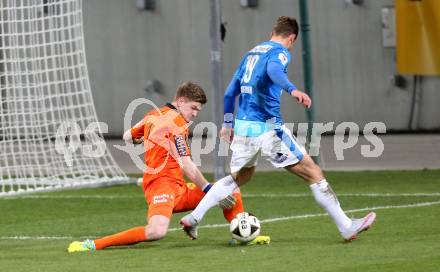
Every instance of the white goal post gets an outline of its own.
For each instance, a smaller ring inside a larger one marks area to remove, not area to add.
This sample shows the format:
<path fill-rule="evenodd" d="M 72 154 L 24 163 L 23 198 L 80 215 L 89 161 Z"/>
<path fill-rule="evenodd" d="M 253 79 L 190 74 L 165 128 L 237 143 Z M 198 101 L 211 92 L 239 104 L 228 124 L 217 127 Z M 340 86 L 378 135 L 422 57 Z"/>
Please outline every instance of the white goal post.
<path fill-rule="evenodd" d="M 97 125 L 97 117 L 93 102 L 88 75 L 84 46 L 82 12 L 82 0 L 0 0 L 0 197 L 34 192 L 58 190 L 75 187 L 89 187 L 128 182 L 128 178 L 119 167 L 107 149 L 102 137 L 103 130 Z"/>

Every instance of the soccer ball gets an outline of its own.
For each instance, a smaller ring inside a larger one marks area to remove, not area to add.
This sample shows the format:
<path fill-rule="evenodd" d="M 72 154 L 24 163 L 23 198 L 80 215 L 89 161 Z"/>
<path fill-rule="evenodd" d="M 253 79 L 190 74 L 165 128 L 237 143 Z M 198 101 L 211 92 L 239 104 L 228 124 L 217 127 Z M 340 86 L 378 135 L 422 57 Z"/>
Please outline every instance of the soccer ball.
<path fill-rule="evenodd" d="M 246 212 L 238 213 L 235 218 L 231 221 L 230 226 L 230 231 L 233 238 L 239 241 L 244 242 L 249 242 L 255 239 L 260 233 L 260 223 L 258 219 L 253 215 Z"/>

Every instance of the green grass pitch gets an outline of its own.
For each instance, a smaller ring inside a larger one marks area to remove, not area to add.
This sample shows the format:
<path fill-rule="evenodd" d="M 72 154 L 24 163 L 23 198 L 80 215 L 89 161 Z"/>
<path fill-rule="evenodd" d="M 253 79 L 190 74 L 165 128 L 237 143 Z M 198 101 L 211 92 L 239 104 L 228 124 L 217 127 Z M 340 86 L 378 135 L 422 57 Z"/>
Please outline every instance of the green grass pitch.
<path fill-rule="evenodd" d="M 146 207 L 140 187 L 129 185 L 95 189 L 87 189 L 30 195 L 26 197 L 0 200 L 0 271 L 272 271 L 364 271 L 440 271 L 440 170 L 428 171 L 338 172 L 328 172 L 327 178 L 338 195 L 343 208 L 350 216 L 361 217 L 367 212 L 355 210 L 370 208 L 377 213 L 377 221 L 370 230 L 351 243 L 343 243 L 334 225 L 314 201 L 309 189 L 299 178 L 285 172 L 273 172 L 257 173 L 252 182 L 243 187 L 245 209 L 254 213 L 262 222 L 262 234 L 271 235 L 272 244 L 262 246 L 228 246 L 230 235 L 227 225 L 199 229 L 199 239 L 191 242 L 178 227 L 178 220 L 183 214 L 173 216 L 170 233 L 161 241 L 86 253 L 69 254 L 66 250 L 70 241 L 97 237 L 145 224 Z M 203 224 L 225 224 L 219 208 L 213 208 L 206 217 Z"/>

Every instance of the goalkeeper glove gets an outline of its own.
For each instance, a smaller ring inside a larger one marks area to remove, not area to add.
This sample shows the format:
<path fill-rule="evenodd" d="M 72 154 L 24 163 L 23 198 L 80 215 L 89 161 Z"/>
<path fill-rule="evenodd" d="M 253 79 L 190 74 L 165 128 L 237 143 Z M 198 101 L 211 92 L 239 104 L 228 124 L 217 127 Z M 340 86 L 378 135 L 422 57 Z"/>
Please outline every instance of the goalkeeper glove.
<path fill-rule="evenodd" d="M 142 144 L 144 140 L 143 137 L 141 138 L 132 138 L 132 141 L 134 145 Z"/>
<path fill-rule="evenodd" d="M 232 195 L 228 195 L 227 197 L 219 201 L 219 207 L 222 209 L 229 209 L 233 207 L 236 203 L 236 200 L 234 196 Z"/>

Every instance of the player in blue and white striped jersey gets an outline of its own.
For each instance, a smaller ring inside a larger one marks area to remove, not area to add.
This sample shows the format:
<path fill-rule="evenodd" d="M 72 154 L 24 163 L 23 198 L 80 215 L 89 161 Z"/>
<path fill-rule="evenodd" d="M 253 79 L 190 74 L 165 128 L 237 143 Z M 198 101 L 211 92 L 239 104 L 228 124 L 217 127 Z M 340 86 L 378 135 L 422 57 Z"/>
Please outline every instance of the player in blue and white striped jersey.
<path fill-rule="evenodd" d="M 284 91 L 296 98 L 299 103 L 309 108 L 312 102 L 308 95 L 298 90 L 287 78 L 287 67 L 291 59 L 288 49 L 293 47 L 298 35 L 298 25 L 295 19 L 281 16 L 277 20 L 272 32 L 271 39 L 256 46 L 244 56 L 228 87 L 224 97 L 224 108 L 225 118 L 223 127 L 220 133 L 222 139 L 229 141 L 233 138 L 231 149 L 233 151 L 230 165 L 231 174 L 216 182 L 192 213 L 182 218 L 181 223 L 187 233 L 196 227 L 208 209 L 218 204 L 220 200 L 231 194 L 235 189 L 249 181 L 253 175 L 259 154 L 264 155 L 276 168 L 283 168 L 301 177 L 309 184 L 315 199 L 328 213 L 335 223 L 344 240 L 350 241 L 356 238 L 359 233 L 368 229 L 375 220 L 375 213 L 371 212 L 361 219 L 349 219 L 342 209 L 335 194 L 326 180 L 320 167 L 314 163 L 303 147 L 298 144 L 290 131 L 283 124 L 280 112 L 280 104 L 281 96 Z M 239 104 L 235 121 L 234 112 L 235 99 L 238 95 Z"/>

